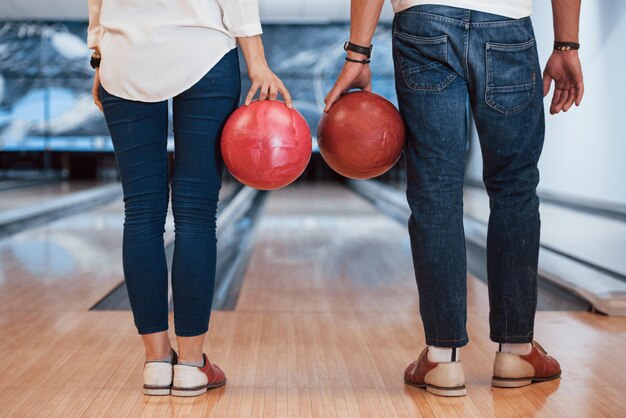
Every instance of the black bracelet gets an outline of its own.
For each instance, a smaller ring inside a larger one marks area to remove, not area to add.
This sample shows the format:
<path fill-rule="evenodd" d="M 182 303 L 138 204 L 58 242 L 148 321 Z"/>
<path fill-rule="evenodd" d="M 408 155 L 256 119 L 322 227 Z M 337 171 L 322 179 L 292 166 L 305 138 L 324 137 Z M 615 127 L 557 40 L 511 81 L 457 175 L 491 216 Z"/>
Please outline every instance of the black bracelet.
<path fill-rule="evenodd" d="M 363 46 L 351 43 L 350 41 L 346 41 L 344 45 L 344 50 L 346 51 L 350 51 L 358 53 L 366 56 L 367 59 L 371 58 L 371 56 L 373 49 L 373 44 L 368 47 Z"/>
<path fill-rule="evenodd" d="M 90 66 L 94 69 L 96 69 L 100 67 L 101 59 L 101 55 L 94 52 L 91 57 L 90 60 Z"/>
<path fill-rule="evenodd" d="M 359 60 L 348 58 L 350 57 L 346 57 L 345 60 L 349 62 L 359 63 L 365 65 L 370 63 L 371 61 L 368 59 Z"/>
<path fill-rule="evenodd" d="M 561 42 L 555 41 L 554 44 L 554 50 L 563 51 L 577 50 L 581 48 L 579 43 L 571 42 Z"/>

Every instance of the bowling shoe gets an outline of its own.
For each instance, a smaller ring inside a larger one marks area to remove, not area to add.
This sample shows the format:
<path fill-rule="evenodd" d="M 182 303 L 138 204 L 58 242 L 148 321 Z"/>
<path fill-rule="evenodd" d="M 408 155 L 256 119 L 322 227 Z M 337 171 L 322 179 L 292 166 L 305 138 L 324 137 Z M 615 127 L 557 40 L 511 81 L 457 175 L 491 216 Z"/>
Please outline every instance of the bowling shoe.
<path fill-rule="evenodd" d="M 198 367 L 178 364 L 174 366 L 174 376 L 171 394 L 175 396 L 188 397 L 201 395 L 209 389 L 221 387 L 225 385 L 226 379 L 224 372 L 217 366 L 210 363 L 206 355 L 207 354 L 203 354 L 204 363 L 203 367 Z"/>
<path fill-rule="evenodd" d="M 430 362 L 427 357 L 428 347 L 422 351 L 417 361 L 409 365 L 405 371 L 404 378 L 406 384 L 420 388 L 424 388 L 429 392 L 441 396 L 453 397 L 466 395 L 465 378 L 463 369 L 460 361 L 436 363 Z"/>
<path fill-rule="evenodd" d="M 173 378 L 173 365 L 175 365 L 177 361 L 177 355 L 175 351 L 173 351 L 173 358 L 171 363 L 167 362 L 158 362 L 160 361 L 147 362 L 144 364 L 143 377 L 143 393 L 147 395 L 169 395 L 171 389 Z"/>
<path fill-rule="evenodd" d="M 561 374 L 561 369 L 557 360 L 548 355 L 544 349 L 535 341 L 533 341 L 531 352 L 526 355 L 522 355 L 499 352 L 496 352 L 492 381 L 492 387 L 514 388 L 529 385 L 534 382 L 540 382 L 552 380 L 559 378 Z"/>

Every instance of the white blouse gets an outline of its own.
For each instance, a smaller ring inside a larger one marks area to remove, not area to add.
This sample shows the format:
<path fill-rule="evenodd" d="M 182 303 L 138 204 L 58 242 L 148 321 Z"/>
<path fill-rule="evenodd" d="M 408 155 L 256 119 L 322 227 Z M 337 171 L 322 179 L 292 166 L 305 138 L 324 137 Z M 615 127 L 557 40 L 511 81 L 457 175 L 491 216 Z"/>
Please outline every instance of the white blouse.
<path fill-rule="evenodd" d="M 227 52 L 236 47 L 236 37 L 247 37 L 262 34 L 258 8 L 258 0 L 88 0 L 89 12 L 88 43 L 89 48 L 98 47 L 101 53 L 100 77 L 102 86 L 113 95 L 134 101 L 153 102 L 166 100 L 188 89 L 201 79 Z"/>

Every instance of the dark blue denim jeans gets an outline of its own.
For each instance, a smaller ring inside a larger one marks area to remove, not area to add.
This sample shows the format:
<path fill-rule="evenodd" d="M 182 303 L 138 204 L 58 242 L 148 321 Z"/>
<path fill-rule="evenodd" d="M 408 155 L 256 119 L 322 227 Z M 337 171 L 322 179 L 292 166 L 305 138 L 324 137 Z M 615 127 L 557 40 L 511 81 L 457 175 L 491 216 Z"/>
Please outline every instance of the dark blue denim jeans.
<path fill-rule="evenodd" d="M 427 5 L 413 7 L 396 15 L 393 28 L 393 48 L 399 106 L 407 127 L 407 140 L 405 152 L 408 179 L 407 196 L 412 212 L 409 225 L 414 264 L 420 299 L 420 311 L 425 329 L 427 345 L 459 348 L 467 343 L 466 320 L 467 298 L 466 257 L 463 223 L 463 191 L 467 130 L 466 107 L 468 98 L 479 135 L 484 166 L 483 178 L 490 200 L 491 211 L 488 228 L 487 256 L 490 309 L 490 336 L 493 341 L 503 343 L 523 343 L 532 341 L 537 295 L 537 271 L 540 225 L 536 188 L 539 178 L 537 166 L 544 139 L 544 119 L 541 72 L 530 18 L 516 20 L 500 16 L 452 7 Z"/>
<path fill-rule="evenodd" d="M 240 79 L 238 55 L 236 49 L 228 53 L 198 83 L 173 98 L 173 126 L 175 141 L 175 166 L 172 176 L 172 208 L 175 224 L 175 245 L 172 269 L 172 287 L 176 336 L 193 336 L 207 333 L 213 295 L 216 261 L 216 212 L 223 168 L 219 147 L 219 137 L 226 120 L 238 105 L 240 94 Z M 128 100 L 111 95 L 101 87 L 101 99 L 106 120 L 113 142 L 124 193 L 125 213 L 123 240 L 123 268 L 135 324 L 141 335 L 168 330 L 168 275 L 164 246 L 164 229 L 169 200 L 169 185 L 167 152 L 168 122 L 168 101 L 149 103 Z"/>

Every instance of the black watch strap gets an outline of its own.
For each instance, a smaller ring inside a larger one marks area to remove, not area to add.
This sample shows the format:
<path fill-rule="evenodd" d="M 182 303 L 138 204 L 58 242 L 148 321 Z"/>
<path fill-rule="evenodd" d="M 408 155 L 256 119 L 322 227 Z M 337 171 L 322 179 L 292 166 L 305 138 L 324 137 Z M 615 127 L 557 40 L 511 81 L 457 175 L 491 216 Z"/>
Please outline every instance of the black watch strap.
<path fill-rule="evenodd" d="M 554 50 L 563 51 L 577 50 L 581 48 L 579 43 L 571 42 L 563 42 L 555 41 L 554 44 Z"/>
<path fill-rule="evenodd" d="M 344 45 L 344 50 L 346 51 L 350 51 L 364 55 L 369 59 L 371 56 L 373 48 L 373 45 L 366 47 L 351 43 L 350 41 L 346 41 Z"/>
<path fill-rule="evenodd" d="M 90 62 L 91 67 L 94 69 L 99 68 L 101 60 L 101 55 L 94 52 L 91 57 Z"/>

